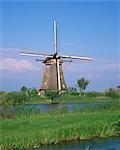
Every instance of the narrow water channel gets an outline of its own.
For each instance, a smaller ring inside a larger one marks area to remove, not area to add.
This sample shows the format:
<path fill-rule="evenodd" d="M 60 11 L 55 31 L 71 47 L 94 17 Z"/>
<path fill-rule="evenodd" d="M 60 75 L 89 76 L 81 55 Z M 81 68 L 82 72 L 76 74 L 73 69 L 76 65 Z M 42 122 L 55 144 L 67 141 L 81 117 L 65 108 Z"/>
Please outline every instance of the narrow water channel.
<path fill-rule="evenodd" d="M 75 108 L 82 108 L 87 106 L 91 106 L 94 107 L 94 106 L 103 104 L 103 102 L 79 102 L 81 103 L 76 103 L 62 104 L 26 104 L 25 107 L 26 108 L 30 109 L 33 108 L 38 111 L 45 112 L 52 111 L 66 107 L 68 110 L 69 111 L 71 111 Z"/>
<path fill-rule="evenodd" d="M 115 137 L 117 138 L 107 138 L 96 140 L 80 141 L 82 142 L 78 141 L 70 142 L 65 142 L 58 144 L 54 145 L 50 145 L 44 146 L 44 145 L 39 148 L 35 149 L 38 150 L 120 150 L 120 137 Z"/>

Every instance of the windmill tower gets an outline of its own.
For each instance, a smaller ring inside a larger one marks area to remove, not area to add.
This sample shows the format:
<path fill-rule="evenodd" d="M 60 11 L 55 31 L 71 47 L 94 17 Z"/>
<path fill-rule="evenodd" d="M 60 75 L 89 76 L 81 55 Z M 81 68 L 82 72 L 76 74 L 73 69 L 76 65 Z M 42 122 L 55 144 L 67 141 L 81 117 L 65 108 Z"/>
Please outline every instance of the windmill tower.
<path fill-rule="evenodd" d="M 73 56 L 61 55 L 58 53 L 57 40 L 57 23 L 58 22 L 54 21 L 54 54 L 42 54 L 34 53 L 22 52 L 19 54 L 25 56 L 42 57 L 43 59 L 44 60 L 36 59 L 38 61 L 43 61 L 43 62 L 45 65 L 45 69 L 43 78 L 41 87 L 39 91 L 39 95 L 43 94 L 46 90 L 50 90 L 59 91 L 60 93 L 66 91 L 67 89 L 66 83 L 64 77 L 64 75 L 62 69 L 62 63 L 67 61 L 72 61 L 70 60 L 75 59 L 85 60 L 89 61 L 93 59 L 89 57 L 85 57 Z"/>

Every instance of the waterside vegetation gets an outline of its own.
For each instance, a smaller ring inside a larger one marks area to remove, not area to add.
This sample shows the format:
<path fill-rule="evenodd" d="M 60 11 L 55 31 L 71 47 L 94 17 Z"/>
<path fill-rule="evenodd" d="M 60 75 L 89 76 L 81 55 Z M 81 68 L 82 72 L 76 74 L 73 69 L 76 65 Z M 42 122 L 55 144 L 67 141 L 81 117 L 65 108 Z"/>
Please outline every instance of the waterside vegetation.
<path fill-rule="evenodd" d="M 85 102 L 102 101 L 106 100 L 115 99 L 120 99 L 120 91 L 116 91 L 116 90 L 111 88 L 107 91 L 103 92 L 94 92 L 96 91 L 88 92 L 84 92 L 84 95 L 80 93 L 75 89 L 77 88 L 69 88 L 67 92 L 59 95 L 58 92 L 52 91 L 47 90 L 44 96 L 38 96 L 38 92 L 37 89 L 33 88 L 31 89 L 27 89 L 25 86 L 26 91 L 22 90 L 24 91 L 20 90 L 19 92 L 0 92 L 0 104 L 24 104 L 22 103 L 31 104 L 43 104 L 60 103 L 68 103 Z M 24 89 L 24 87 L 20 88 L 23 89 Z"/>
<path fill-rule="evenodd" d="M 2 138 L 0 138 L 0 144 L 3 149 L 28 148 L 34 148 L 38 147 L 43 144 L 56 144 L 63 141 L 78 140 L 82 140 L 96 138 L 105 137 L 116 136 L 120 136 L 120 127 L 116 125 L 116 123 L 120 122 L 120 100 L 115 99 L 117 100 L 116 101 L 112 100 L 103 105 L 99 105 L 94 107 L 88 107 L 80 109 L 78 108 L 74 108 L 70 113 L 66 107 L 61 109 L 49 112 L 41 112 L 29 111 L 29 112 L 25 110 L 20 111 L 20 110 L 13 115 L 11 119 L 6 118 L 2 119 L 1 117 L 0 122 L 1 134 Z"/>
<path fill-rule="evenodd" d="M 39 148 L 43 144 L 56 144 L 63 141 L 79 140 L 83 140 L 97 138 L 115 136 L 120 136 L 120 126 L 117 124 L 120 124 L 120 92 L 115 89 L 110 88 L 110 89 L 104 92 L 85 92 L 86 87 L 90 81 L 82 79 L 78 81 L 79 91 L 73 87 L 68 89 L 66 93 L 58 95 L 58 92 L 52 91 L 46 91 L 44 96 L 38 96 L 38 92 L 35 88 L 29 89 L 24 86 L 21 88 L 19 92 L 0 92 L 0 148 L 8 150 L 20 149 L 29 148 Z M 30 109 L 26 109 L 23 104 L 40 104 L 45 103 L 43 104 L 60 103 L 74 103 L 78 102 L 101 102 L 100 105 L 80 107 L 73 107 L 71 111 L 68 110 L 68 107 L 61 108 L 53 111 L 45 112 L 35 111 L 37 110 L 32 108 Z"/>

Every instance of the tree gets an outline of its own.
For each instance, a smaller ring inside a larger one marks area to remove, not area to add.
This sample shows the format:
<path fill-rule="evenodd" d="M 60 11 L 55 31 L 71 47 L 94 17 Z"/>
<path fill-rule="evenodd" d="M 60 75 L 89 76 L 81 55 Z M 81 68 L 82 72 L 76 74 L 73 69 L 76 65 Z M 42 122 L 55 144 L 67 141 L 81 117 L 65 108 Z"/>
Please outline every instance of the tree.
<path fill-rule="evenodd" d="M 22 93 L 27 94 L 28 92 L 28 91 L 27 87 L 23 86 L 20 90 Z"/>
<path fill-rule="evenodd" d="M 35 96 L 38 96 L 38 92 L 37 89 L 33 88 L 29 88 L 29 90 L 27 87 L 23 86 L 20 90 L 20 92 L 30 97 L 31 98 Z"/>
<path fill-rule="evenodd" d="M 89 80 L 85 80 L 85 78 L 83 76 L 81 79 L 77 80 L 77 83 L 80 90 L 80 95 L 84 95 L 84 90 L 85 90 L 87 86 L 90 82 Z"/>
<path fill-rule="evenodd" d="M 31 88 L 29 89 L 28 90 L 28 95 L 31 97 L 38 96 L 38 92 L 35 88 Z"/>

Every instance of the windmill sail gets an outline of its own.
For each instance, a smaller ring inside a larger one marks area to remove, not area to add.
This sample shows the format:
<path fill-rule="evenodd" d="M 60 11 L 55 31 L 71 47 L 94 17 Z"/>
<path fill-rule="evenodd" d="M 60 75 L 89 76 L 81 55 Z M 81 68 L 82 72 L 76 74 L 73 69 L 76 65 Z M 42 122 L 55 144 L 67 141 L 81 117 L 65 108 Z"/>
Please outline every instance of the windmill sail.
<path fill-rule="evenodd" d="M 44 54 L 34 53 L 24 52 L 20 52 L 20 55 L 25 56 L 31 56 L 35 57 L 33 56 L 38 57 L 46 57 L 53 58 L 53 56 L 52 55 Z"/>
<path fill-rule="evenodd" d="M 58 90 L 61 91 L 61 85 L 60 72 L 60 66 L 59 61 L 61 60 L 57 59 L 57 76 L 58 80 L 57 78 L 58 82 Z"/>
<path fill-rule="evenodd" d="M 70 59 L 68 58 L 73 59 L 88 60 L 90 61 L 94 58 L 89 57 L 79 56 L 72 56 L 62 55 L 59 57 L 64 58 Z"/>
<path fill-rule="evenodd" d="M 54 21 L 54 46 L 55 54 L 57 54 L 57 23 L 58 22 Z"/>

